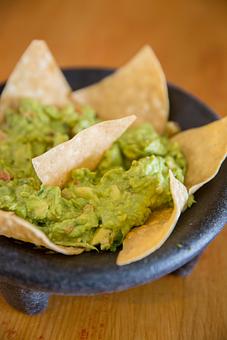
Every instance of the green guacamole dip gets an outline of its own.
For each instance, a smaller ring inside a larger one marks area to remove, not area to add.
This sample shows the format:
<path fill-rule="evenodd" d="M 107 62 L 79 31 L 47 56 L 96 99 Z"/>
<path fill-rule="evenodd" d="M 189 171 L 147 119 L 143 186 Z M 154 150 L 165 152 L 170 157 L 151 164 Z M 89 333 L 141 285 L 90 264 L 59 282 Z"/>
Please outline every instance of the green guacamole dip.
<path fill-rule="evenodd" d="M 10 109 L 5 112 L 5 119 L 1 126 L 0 143 L 0 209 L 14 212 L 19 216 L 34 224 L 48 236 L 50 240 L 59 245 L 70 246 L 82 246 L 88 249 L 98 248 L 115 251 L 131 228 L 143 224 L 154 209 L 172 205 L 172 201 L 169 185 L 169 169 L 171 169 L 176 177 L 183 183 L 186 169 L 185 159 L 177 145 L 170 142 L 167 137 L 158 135 L 150 124 L 145 124 L 131 128 L 107 151 L 95 172 L 85 168 L 72 170 L 70 181 L 62 188 L 55 186 L 48 187 L 41 184 L 33 169 L 31 159 L 43 153 L 54 146 L 71 138 L 80 131 L 98 122 L 94 111 L 89 107 L 81 107 L 77 110 L 71 106 L 61 109 L 51 106 L 44 106 L 36 101 L 29 99 L 23 99 L 17 109 Z"/>

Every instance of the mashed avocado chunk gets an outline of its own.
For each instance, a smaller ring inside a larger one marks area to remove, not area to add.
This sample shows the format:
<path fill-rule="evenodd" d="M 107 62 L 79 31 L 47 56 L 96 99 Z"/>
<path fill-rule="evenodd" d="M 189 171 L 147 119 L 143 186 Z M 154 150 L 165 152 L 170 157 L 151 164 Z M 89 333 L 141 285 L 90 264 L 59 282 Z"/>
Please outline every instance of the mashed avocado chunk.
<path fill-rule="evenodd" d="M 67 140 L 83 129 L 99 121 L 91 107 L 81 107 L 77 109 L 71 106 L 61 109 L 51 106 L 45 106 L 36 101 L 29 99 L 23 99 L 17 109 L 6 110 L 5 119 L 1 126 L 0 155 L 0 209 L 14 212 L 35 225 L 42 230 L 55 244 L 67 246 L 80 246 L 90 250 L 98 247 L 102 249 L 115 251 L 131 228 L 142 225 L 154 209 L 173 205 L 169 185 L 169 169 L 171 169 L 176 177 L 183 183 L 186 169 L 185 159 L 177 144 L 169 141 L 167 137 L 158 135 L 150 124 L 142 124 L 137 127 L 130 128 L 105 154 L 95 171 L 83 168 L 73 170 L 69 182 L 62 188 L 55 186 L 48 187 L 41 184 L 33 169 L 31 159 L 43 153 L 54 146 Z"/>

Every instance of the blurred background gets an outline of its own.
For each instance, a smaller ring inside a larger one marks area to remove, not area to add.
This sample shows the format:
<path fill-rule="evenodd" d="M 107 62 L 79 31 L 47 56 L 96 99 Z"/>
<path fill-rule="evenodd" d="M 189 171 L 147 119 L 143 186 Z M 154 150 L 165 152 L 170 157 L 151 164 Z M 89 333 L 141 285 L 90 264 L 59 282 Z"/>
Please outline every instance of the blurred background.
<path fill-rule="evenodd" d="M 0 82 L 7 78 L 18 59 L 32 39 L 45 39 L 61 67 L 82 66 L 104 66 L 118 67 L 129 59 L 143 44 L 150 44 L 156 53 L 164 69 L 168 80 L 177 84 L 197 95 L 221 115 L 227 115 L 227 0 L 222 0 L 99 0 L 0 0 Z M 227 309 L 226 305 L 227 295 L 227 259 L 226 252 L 227 230 L 223 231 L 204 253 L 192 274 L 186 278 L 177 278 L 172 275 L 147 285 L 124 292 L 95 297 L 52 297 L 47 312 L 32 318 L 23 315 L 12 309 L 0 298 L 0 340 L 63 340 L 67 339 L 84 340 L 176 340 L 227 340 Z"/>

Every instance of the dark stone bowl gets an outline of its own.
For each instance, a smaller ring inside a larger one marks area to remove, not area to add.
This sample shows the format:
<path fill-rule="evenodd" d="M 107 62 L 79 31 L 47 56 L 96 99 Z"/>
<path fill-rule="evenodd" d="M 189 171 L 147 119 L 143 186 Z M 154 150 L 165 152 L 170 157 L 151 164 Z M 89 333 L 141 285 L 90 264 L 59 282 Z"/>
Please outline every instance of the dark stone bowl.
<path fill-rule="evenodd" d="M 219 232 L 227 220 L 227 188 L 226 183 L 227 161 L 222 166 L 217 176 L 196 193 L 195 197 L 197 202 L 192 208 L 183 213 L 174 231 L 162 247 L 154 253 L 139 261 L 122 267 L 116 265 L 117 253 L 103 253 L 99 254 L 95 252 L 85 253 L 78 256 L 66 256 L 59 254 L 48 254 L 44 251 L 35 249 L 32 245 L 15 241 L 4 237 L 0 237 L 0 266 L 1 290 L 7 301 L 16 307 L 30 314 L 38 312 L 43 308 L 47 301 L 47 294 L 58 293 L 77 295 L 88 295 L 122 290 L 151 281 L 174 271 L 178 270 L 198 256 L 204 248 Z M 183 130 L 207 124 L 219 118 L 212 110 L 188 93 L 172 84 L 168 84 L 170 103 L 170 119 L 178 122 Z M 68 69 L 63 72 L 74 90 L 96 82 L 113 71 L 108 69 Z"/>

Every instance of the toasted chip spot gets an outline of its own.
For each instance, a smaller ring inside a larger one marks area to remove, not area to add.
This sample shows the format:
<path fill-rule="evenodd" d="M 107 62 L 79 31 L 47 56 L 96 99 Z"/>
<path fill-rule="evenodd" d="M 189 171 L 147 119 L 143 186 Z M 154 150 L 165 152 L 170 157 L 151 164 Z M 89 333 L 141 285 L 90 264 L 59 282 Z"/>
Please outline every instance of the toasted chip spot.
<path fill-rule="evenodd" d="M 121 119 L 107 121 L 96 124 L 82 131 L 70 140 L 56 146 L 40 156 L 36 157 L 32 161 L 35 171 L 43 184 L 52 185 L 57 185 L 61 186 L 66 182 L 71 171 L 76 168 L 82 167 L 86 167 L 93 170 L 96 167 L 104 153 L 123 133 L 135 120 L 136 116 L 132 115 Z"/>
<path fill-rule="evenodd" d="M 33 40 L 16 65 L 7 82 L 2 93 L 0 103 L 0 111 L 3 112 L 8 107 L 17 105 L 19 99 L 25 97 L 30 97 L 39 100 L 44 104 L 52 104 L 57 106 L 61 106 L 69 102 L 68 97 L 71 91 L 71 90 L 64 76 L 57 65 L 45 42 L 41 40 Z"/>
<path fill-rule="evenodd" d="M 150 217 L 146 224 L 140 227 L 135 228 L 130 231 L 126 237 L 123 243 L 123 250 L 119 252 L 117 259 L 117 265 L 125 265 L 140 260 L 149 255 L 162 246 L 165 241 L 169 237 L 173 230 L 187 201 L 188 197 L 188 192 L 184 185 L 175 178 L 170 170 L 170 186 L 174 204 L 174 209 L 166 208 L 153 212 Z"/>
<path fill-rule="evenodd" d="M 0 211 L 0 235 L 31 243 L 37 246 L 41 246 L 66 255 L 76 255 L 81 253 L 85 250 L 83 248 L 73 247 L 69 247 L 59 246 L 50 241 L 44 233 L 35 226 L 10 212 Z"/>
<path fill-rule="evenodd" d="M 185 180 L 185 184 L 188 189 L 190 194 L 192 194 L 198 190 L 202 186 L 213 178 L 215 177 L 227 155 L 227 116 L 210 124 L 197 128 L 184 131 L 174 136 L 172 140 L 177 142 L 184 154 L 188 164 L 188 167 Z"/>
<path fill-rule="evenodd" d="M 74 92 L 73 97 L 76 102 L 90 104 L 97 111 L 99 116 L 104 120 L 118 118 L 128 114 L 136 114 L 138 118 L 138 122 L 142 122 L 147 121 L 152 123 L 158 132 L 163 132 L 168 119 L 169 107 L 168 94 L 166 80 L 163 71 L 159 62 L 153 51 L 149 46 L 145 46 L 140 50 L 136 56 L 125 65 L 119 69 L 112 75 L 105 78 L 101 81 L 93 85 Z"/>

